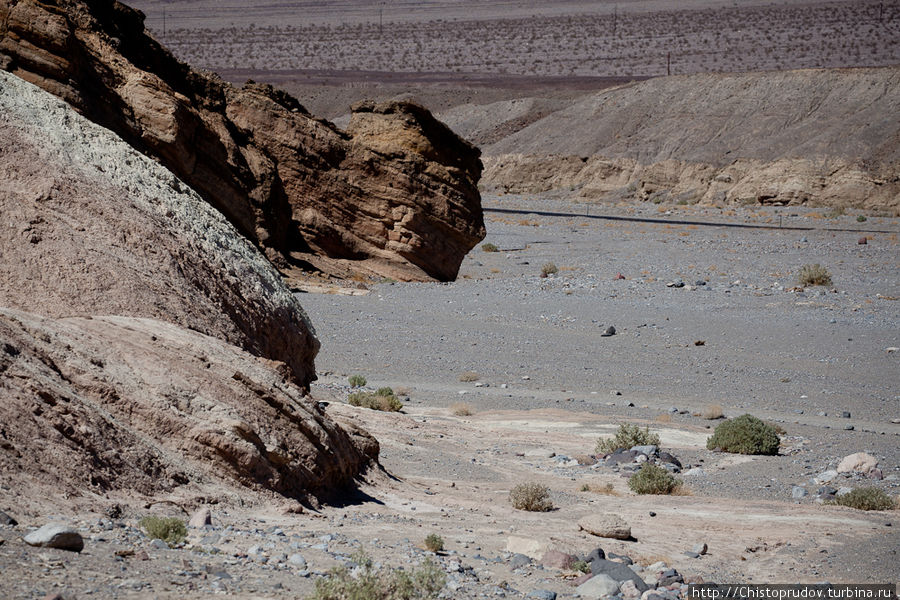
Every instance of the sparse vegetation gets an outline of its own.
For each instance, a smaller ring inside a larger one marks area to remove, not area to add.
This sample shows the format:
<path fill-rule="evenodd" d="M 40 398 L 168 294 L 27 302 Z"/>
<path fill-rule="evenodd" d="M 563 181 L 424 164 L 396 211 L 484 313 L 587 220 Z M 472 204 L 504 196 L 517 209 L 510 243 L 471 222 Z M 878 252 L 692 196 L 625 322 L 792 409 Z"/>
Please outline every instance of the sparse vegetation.
<path fill-rule="evenodd" d="M 495 252 L 499 252 L 499 249 L 495 244 L 491 243 L 484 243 L 481 247 L 482 251 L 490 253 Z"/>
<path fill-rule="evenodd" d="M 575 561 L 572 565 L 572 570 L 583 573 L 589 573 L 591 569 L 590 568 L 590 563 L 582 560 L 578 560 L 580 561 Z"/>
<path fill-rule="evenodd" d="M 450 408 L 452 414 L 456 416 L 470 416 L 474 414 L 474 410 L 472 408 L 468 403 L 454 403 Z"/>
<path fill-rule="evenodd" d="M 328 576 L 317 580 L 315 593 L 307 598 L 311 600 L 423 600 L 436 598 L 446 582 L 446 576 L 440 568 L 428 559 L 419 566 L 408 570 L 394 569 L 376 569 L 368 556 L 360 551 L 351 558 L 361 568 L 355 573 L 345 566 L 332 569 Z"/>
<path fill-rule="evenodd" d="M 444 550 L 444 541 L 442 537 L 435 533 L 431 533 L 425 538 L 424 543 L 426 549 L 430 551 L 435 553 L 440 552 Z"/>
<path fill-rule="evenodd" d="M 145 530 L 152 539 L 160 539 L 172 546 L 180 543 L 184 541 L 187 535 L 187 529 L 185 524 L 182 520 L 172 517 L 166 517 L 148 516 L 140 519 L 139 526 Z"/>
<path fill-rule="evenodd" d="M 479 376 L 478 373 L 471 371 L 466 371 L 459 376 L 459 382 L 474 382 L 479 380 Z"/>
<path fill-rule="evenodd" d="M 862 488 L 857 488 L 846 494 L 836 497 L 831 503 L 856 509 L 865 511 L 876 510 L 890 510 L 897 507 L 897 501 L 880 489 L 872 487 L 864 487 Z"/>
<path fill-rule="evenodd" d="M 798 279 L 800 284 L 804 286 L 818 285 L 827 286 L 832 284 L 831 276 L 826 268 L 817 263 L 815 264 L 807 264 L 802 266 L 799 272 Z"/>
<path fill-rule="evenodd" d="M 393 412 L 399 411 L 403 408 L 403 404 L 395 395 L 393 391 L 390 387 L 383 387 L 374 392 L 370 392 L 360 391 L 352 393 L 348 396 L 348 401 L 351 405 L 380 411 Z"/>
<path fill-rule="evenodd" d="M 667 495 L 673 493 L 680 487 L 681 483 L 663 467 L 649 463 L 644 463 L 639 471 L 630 477 L 628 481 L 629 488 L 637 494 Z"/>
<path fill-rule="evenodd" d="M 597 443 L 596 452 L 604 454 L 610 453 L 618 449 L 629 449 L 634 446 L 643 445 L 660 445 L 660 439 L 658 435 L 649 431 L 649 426 L 642 429 L 636 425 L 624 423 L 619 425 L 617 432 L 613 438 L 600 438 Z"/>
<path fill-rule="evenodd" d="M 546 512 L 553 509 L 553 503 L 549 496 L 549 487 L 533 482 L 526 482 L 515 486 L 510 492 L 509 497 L 511 504 L 515 509 L 536 512 Z"/>
<path fill-rule="evenodd" d="M 365 386 L 367 382 L 366 378 L 364 376 L 357 374 L 353 374 L 348 377 L 348 382 L 352 388 L 356 388 Z"/>
<path fill-rule="evenodd" d="M 858 223 L 859 222 L 861 223 L 867 221 L 867 217 L 863 215 L 858 215 L 856 219 Z"/>
<path fill-rule="evenodd" d="M 711 450 L 718 448 L 726 452 L 757 455 L 776 455 L 780 444 L 779 436 L 772 426 L 749 414 L 745 414 L 734 419 L 728 420 L 717 426 L 713 434 L 707 441 L 707 448 Z"/>
<path fill-rule="evenodd" d="M 558 273 L 559 269 L 554 263 L 548 262 L 543 265 L 541 269 L 541 277 L 546 277 L 550 275 Z"/>

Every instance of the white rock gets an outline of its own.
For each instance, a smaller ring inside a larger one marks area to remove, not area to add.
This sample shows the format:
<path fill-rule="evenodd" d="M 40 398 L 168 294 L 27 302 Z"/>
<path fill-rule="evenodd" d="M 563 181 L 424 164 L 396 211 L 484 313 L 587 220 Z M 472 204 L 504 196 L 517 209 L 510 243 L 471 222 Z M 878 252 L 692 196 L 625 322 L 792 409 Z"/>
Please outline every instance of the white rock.
<path fill-rule="evenodd" d="M 867 474 L 878 466 L 878 461 L 875 457 L 863 452 L 859 452 L 847 456 L 842 459 L 837 468 L 837 473 L 861 472 L 859 473 Z"/>
<path fill-rule="evenodd" d="M 24 537 L 24 541 L 28 544 L 32 546 L 46 547 L 80 552 L 84 546 L 84 541 L 81 535 L 74 529 L 65 525 L 57 524 L 47 524 L 28 534 Z"/>
<path fill-rule="evenodd" d="M 584 517 L 578 521 L 579 528 L 599 537 L 618 539 L 631 539 L 631 530 L 629 525 L 620 517 L 614 514 L 595 514 Z"/>
<path fill-rule="evenodd" d="M 835 470 L 827 470 L 814 478 L 813 480 L 816 484 L 820 484 L 828 483 L 834 480 L 838 476 L 838 472 Z"/>
<path fill-rule="evenodd" d="M 540 560 L 543 556 L 547 549 L 547 544 L 543 542 L 534 539 L 515 536 L 509 536 L 506 549 L 510 553 L 522 554 L 536 560 Z"/>
<path fill-rule="evenodd" d="M 200 528 L 211 524 L 211 511 L 206 507 L 202 507 L 193 514 L 189 521 L 189 527 Z"/>
<path fill-rule="evenodd" d="M 576 588 L 575 593 L 579 597 L 597 600 L 615 595 L 619 590 L 619 583 L 607 575 L 603 574 L 598 574 Z"/>

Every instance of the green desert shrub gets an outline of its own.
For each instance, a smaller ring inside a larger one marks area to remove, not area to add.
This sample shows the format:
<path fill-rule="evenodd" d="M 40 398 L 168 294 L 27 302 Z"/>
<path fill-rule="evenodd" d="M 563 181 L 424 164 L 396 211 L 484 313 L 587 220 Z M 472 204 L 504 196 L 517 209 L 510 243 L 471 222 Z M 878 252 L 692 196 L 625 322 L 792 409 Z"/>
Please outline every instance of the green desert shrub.
<path fill-rule="evenodd" d="M 807 264 L 802 266 L 799 272 L 798 279 L 799 283 L 804 286 L 817 286 L 815 285 L 827 286 L 832 284 L 831 276 L 826 268 L 817 263 L 815 264 Z"/>
<path fill-rule="evenodd" d="M 403 408 L 403 404 L 395 395 L 391 387 L 383 387 L 374 392 L 370 392 L 360 391 L 352 393 L 348 396 L 348 401 L 351 405 L 360 407 L 389 412 L 395 412 L 399 411 Z"/>
<path fill-rule="evenodd" d="M 572 564 L 572 570 L 584 573 L 590 573 L 591 571 L 590 567 L 590 563 L 582 560 L 578 560 Z"/>
<path fill-rule="evenodd" d="M 864 215 L 858 215 L 856 219 L 858 223 L 859 222 L 861 223 L 867 221 L 867 217 Z"/>
<path fill-rule="evenodd" d="M 556 274 L 559 270 L 557 266 L 553 262 L 548 262 L 542 266 L 541 273 L 541 277 L 546 277 L 552 274 Z"/>
<path fill-rule="evenodd" d="M 718 448 L 726 452 L 734 453 L 760 455 L 776 455 L 781 441 L 774 427 L 751 415 L 745 414 L 734 419 L 728 420 L 717 426 L 713 434 L 707 441 L 707 448 L 711 450 Z"/>
<path fill-rule="evenodd" d="M 532 482 L 527 482 L 516 485 L 509 493 L 509 498 L 512 505 L 515 509 L 536 512 L 546 512 L 553 509 L 553 504 L 549 495 L 549 488 L 540 484 Z"/>
<path fill-rule="evenodd" d="M 620 448 L 629 449 L 634 446 L 645 445 L 660 445 L 660 439 L 658 435 L 650 432 L 648 427 L 642 429 L 636 425 L 622 423 L 613 438 L 600 438 L 597 443 L 596 450 L 597 453 L 605 454 L 610 453 Z"/>
<path fill-rule="evenodd" d="M 878 488 L 870 487 L 865 487 L 861 488 L 857 488 L 846 494 L 837 497 L 831 502 L 834 504 L 845 506 L 860 510 L 890 510 L 897 507 L 897 502 L 886 493 Z"/>
<path fill-rule="evenodd" d="M 483 252 L 499 252 L 499 249 L 495 244 L 491 243 L 484 243 L 481 247 Z"/>
<path fill-rule="evenodd" d="M 430 551 L 435 553 L 440 552 L 444 550 L 444 541 L 442 537 L 435 533 L 431 533 L 424 539 L 425 548 Z"/>
<path fill-rule="evenodd" d="M 348 377 L 348 381 L 351 387 L 362 387 L 366 385 L 367 381 L 365 377 L 358 374 L 354 374 Z"/>
<path fill-rule="evenodd" d="M 436 598 L 446 582 L 446 576 L 436 564 L 429 560 L 417 567 L 410 569 L 376 569 L 370 558 L 360 551 L 352 557 L 359 567 L 359 571 L 352 572 L 345 565 L 332 569 L 327 576 L 317 580 L 315 593 L 307 600 L 424 600 Z"/>
<path fill-rule="evenodd" d="M 678 480 L 663 467 L 648 463 L 644 463 L 640 470 L 630 477 L 628 481 L 629 488 L 637 494 L 666 495 L 671 494 L 677 490 L 682 483 Z"/>
<path fill-rule="evenodd" d="M 144 529 L 151 538 L 162 540 L 170 545 L 174 545 L 183 542 L 187 534 L 186 524 L 178 518 L 171 518 L 152 516 L 143 517 L 139 522 L 139 526 Z"/>

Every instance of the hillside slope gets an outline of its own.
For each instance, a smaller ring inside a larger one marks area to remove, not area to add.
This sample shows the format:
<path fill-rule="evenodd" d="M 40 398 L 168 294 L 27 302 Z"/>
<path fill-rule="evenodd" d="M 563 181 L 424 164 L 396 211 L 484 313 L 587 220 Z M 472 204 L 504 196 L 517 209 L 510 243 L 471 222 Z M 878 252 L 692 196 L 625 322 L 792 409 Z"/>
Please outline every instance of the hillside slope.
<path fill-rule="evenodd" d="M 485 146 L 485 185 L 513 191 L 580 188 L 582 196 L 657 198 L 694 203 L 771 203 L 845 205 L 893 211 L 900 205 L 900 68 L 812 70 L 740 74 L 712 74 L 657 78 L 591 94 Z M 498 127 L 497 114 L 523 119 L 523 101 L 510 101 L 494 106 L 457 108 L 440 115 L 463 136 L 476 140 Z"/>

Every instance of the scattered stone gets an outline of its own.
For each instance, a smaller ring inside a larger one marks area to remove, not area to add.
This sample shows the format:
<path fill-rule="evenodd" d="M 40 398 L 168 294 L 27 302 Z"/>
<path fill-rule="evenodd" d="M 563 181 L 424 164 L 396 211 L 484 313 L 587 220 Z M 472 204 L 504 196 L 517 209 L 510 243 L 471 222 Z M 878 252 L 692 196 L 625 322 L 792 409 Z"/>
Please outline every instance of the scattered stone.
<path fill-rule="evenodd" d="M 601 337 L 608 337 L 612 336 L 616 334 L 616 330 L 614 326 L 610 326 L 605 329 L 603 333 L 601 333 Z"/>
<path fill-rule="evenodd" d="M 622 582 L 620 586 L 620 592 L 624 598 L 632 600 L 636 599 L 641 597 L 641 592 L 637 588 L 637 587 L 632 580 L 627 580 Z"/>
<path fill-rule="evenodd" d="M 589 563 L 598 560 L 602 560 L 606 558 L 606 555 L 603 549 L 599 547 L 597 547 L 588 554 L 585 561 Z"/>
<path fill-rule="evenodd" d="M 691 558 L 699 558 L 700 554 L 692 551 L 685 551 L 684 554 L 685 555 Z"/>
<path fill-rule="evenodd" d="M 814 482 L 819 485 L 831 482 L 838 476 L 838 472 L 835 470 L 828 470 L 816 476 L 813 480 Z"/>
<path fill-rule="evenodd" d="M 650 517 L 654 517 L 658 514 L 656 512 L 652 511 L 650 511 L 649 514 Z"/>
<path fill-rule="evenodd" d="M 847 431 L 852 431 L 856 428 L 852 425 L 845 425 L 843 429 Z"/>
<path fill-rule="evenodd" d="M 532 563 L 532 559 L 524 554 L 516 553 L 511 556 L 508 562 L 510 568 L 515 569 L 523 567 L 528 565 Z"/>
<path fill-rule="evenodd" d="M 867 245 L 867 237 L 863 236 L 858 239 L 858 245 Z"/>
<path fill-rule="evenodd" d="M 191 517 L 188 524 L 190 527 L 197 528 L 202 528 L 207 525 L 211 525 L 211 513 L 208 507 L 200 507 Z"/>
<path fill-rule="evenodd" d="M 842 418 L 847 418 L 847 419 L 851 418 L 851 413 L 848 411 L 843 411 L 842 414 Z"/>
<path fill-rule="evenodd" d="M 630 449 L 633 452 L 638 452 L 649 457 L 655 456 L 658 452 L 658 447 L 655 445 L 638 445 L 640 446 L 635 446 Z"/>
<path fill-rule="evenodd" d="M 168 544 L 164 541 L 160 539 L 152 539 L 149 544 L 151 548 L 161 550 L 165 550 L 169 549 Z"/>
<path fill-rule="evenodd" d="M 876 468 L 871 471 L 867 475 L 870 479 L 879 480 L 883 480 L 884 478 L 883 471 L 882 473 L 881 469 Z"/>
<path fill-rule="evenodd" d="M 860 452 L 846 456 L 842 459 L 836 469 L 838 473 L 846 473 L 857 472 L 865 474 L 869 473 L 877 467 L 878 461 L 875 457 L 863 452 Z"/>
<path fill-rule="evenodd" d="M 19 523 L 13 518 L 6 513 L 0 510 L 0 525 L 15 526 Z"/>
<path fill-rule="evenodd" d="M 692 551 L 700 555 L 704 555 L 708 552 L 708 547 L 706 543 L 700 543 L 695 545 L 692 549 Z"/>
<path fill-rule="evenodd" d="M 576 561 L 576 557 L 572 555 L 553 549 L 551 549 L 544 553 L 543 557 L 541 559 L 541 563 L 544 567 L 548 567 L 563 570 L 569 570 Z"/>
<path fill-rule="evenodd" d="M 698 467 L 694 467 L 686 470 L 683 472 L 683 476 L 705 476 L 706 474 L 703 468 Z"/>
<path fill-rule="evenodd" d="M 298 553 L 294 553 L 288 558 L 288 562 L 301 570 L 306 569 L 307 565 L 307 562 L 303 556 Z"/>
<path fill-rule="evenodd" d="M 805 488 L 798 486 L 792 486 L 792 499 L 800 499 L 807 496 L 808 492 Z"/>
<path fill-rule="evenodd" d="M 658 582 L 658 586 L 666 586 L 670 585 L 674 583 L 683 583 L 683 578 L 681 574 L 675 569 L 669 569 L 660 575 Z"/>
<path fill-rule="evenodd" d="M 683 288 L 685 285 L 684 281 L 679 279 L 680 280 L 673 281 L 666 284 L 666 287 Z"/>
<path fill-rule="evenodd" d="M 84 541 L 81 535 L 74 529 L 64 525 L 56 524 L 47 524 L 25 536 L 24 541 L 31 546 L 46 547 L 79 552 L 84 548 Z"/>
<path fill-rule="evenodd" d="M 611 514 L 596 514 L 589 515 L 579 520 L 578 524 L 580 528 L 590 533 L 599 537 L 628 540 L 626 539 L 631 539 L 631 528 L 622 518 L 617 515 Z"/>
<path fill-rule="evenodd" d="M 616 580 L 609 576 L 604 574 L 598 574 L 576 588 L 575 592 L 576 596 L 593 600 L 597 600 L 614 595 L 619 591 L 619 584 Z"/>
<path fill-rule="evenodd" d="M 591 571 L 595 576 L 606 575 L 618 582 L 623 582 L 627 580 L 633 581 L 637 589 L 642 593 L 648 589 L 647 584 L 628 566 L 623 563 L 600 559 L 591 562 Z"/>
<path fill-rule="evenodd" d="M 538 561 L 543 555 L 547 548 L 545 543 L 534 539 L 515 536 L 508 537 L 506 551 L 516 554 L 522 554 Z"/>
<path fill-rule="evenodd" d="M 659 452 L 658 457 L 660 461 L 677 466 L 680 470 L 682 467 L 682 463 L 673 455 L 667 452 Z"/>
<path fill-rule="evenodd" d="M 539 600 L 556 600 L 557 596 L 556 592 L 551 591 L 542 589 L 538 589 L 530 591 L 526 597 L 529 598 Z"/>

